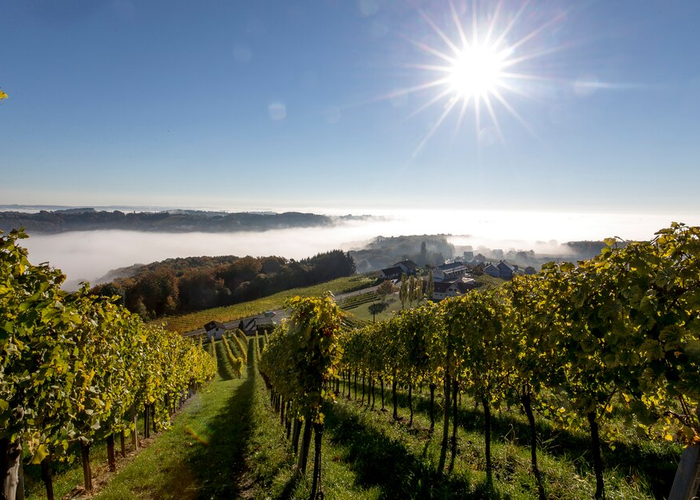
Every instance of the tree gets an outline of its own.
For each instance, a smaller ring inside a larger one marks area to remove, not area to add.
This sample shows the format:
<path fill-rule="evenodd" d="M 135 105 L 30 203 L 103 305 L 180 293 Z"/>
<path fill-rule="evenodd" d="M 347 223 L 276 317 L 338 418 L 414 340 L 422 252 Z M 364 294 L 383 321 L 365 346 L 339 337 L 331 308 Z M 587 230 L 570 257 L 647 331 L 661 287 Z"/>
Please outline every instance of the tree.
<path fill-rule="evenodd" d="M 428 278 L 426 294 L 427 294 L 428 300 L 432 300 L 433 299 L 434 291 L 434 278 L 432 268 L 428 273 Z"/>
<path fill-rule="evenodd" d="M 467 389 L 484 406 L 484 423 L 486 470 L 488 484 L 492 486 L 491 433 L 491 409 L 499 405 L 503 395 L 503 389 L 508 377 L 508 368 L 504 363 L 504 354 L 505 350 L 503 320 L 505 309 L 502 299 L 493 290 L 481 293 L 472 292 L 460 297 L 455 297 L 443 302 L 445 309 L 447 327 L 455 342 L 454 347 L 456 353 L 457 367 L 454 373 L 453 404 L 456 400 L 459 381 L 464 381 L 467 385 Z M 455 440 L 453 440 L 453 457 L 456 450 Z"/>
<path fill-rule="evenodd" d="M 427 262 L 427 245 L 425 240 L 421 244 L 421 248 L 420 252 L 419 263 L 417 263 L 421 266 L 424 266 Z"/>
<path fill-rule="evenodd" d="M 0 237 L 0 358 L 2 362 L 0 381 L 0 499 L 17 499 L 22 454 L 26 454 L 34 464 L 41 463 L 48 498 L 53 499 L 50 469 L 51 458 L 67 459 L 70 451 L 79 445 L 82 451 L 86 490 L 91 488 L 89 446 L 97 438 L 111 438 L 111 466 L 113 462 L 113 435 L 131 429 L 133 420 L 125 420 L 126 414 L 136 401 L 147 401 L 166 424 L 168 402 L 179 401 L 192 386 L 212 377 L 216 371 L 213 361 L 187 339 L 155 327 L 148 327 L 123 307 L 114 303 L 119 297 L 106 298 L 90 295 L 86 284 L 78 293 L 68 294 L 59 289 L 65 276 L 46 265 L 34 266 L 29 263 L 26 250 L 16 245 L 16 240 L 27 236 L 14 230 L 8 237 Z"/>
<path fill-rule="evenodd" d="M 385 310 L 388 306 L 389 305 L 385 302 L 375 302 L 369 306 L 369 312 L 372 313 L 373 317 L 373 322 L 375 322 L 376 313 L 377 314 L 379 314 Z"/>
<path fill-rule="evenodd" d="M 377 293 L 381 296 L 383 301 L 385 300 L 388 295 L 395 292 L 396 288 L 390 280 L 385 280 L 376 289 Z"/>
<path fill-rule="evenodd" d="M 325 401 L 332 401 L 335 397 L 333 391 L 327 390 L 332 380 L 336 378 L 341 357 L 341 350 L 339 342 L 341 311 L 330 297 L 317 298 L 311 297 L 302 298 L 297 296 L 287 301 L 285 305 L 290 309 L 290 320 L 284 329 L 279 330 L 271 337 L 260 362 L 260 368 L 274 392 L 284 397 L 284 401 L 291 401 L 294 411 L 305 423 L 298 463 L 300 474 L 305 474 L 311 438 L 311 431 L 313 426 L 315 447 L 311 498 L 315 498 L 320 486 L 321 464 L 321 443 L 324 426 L 323 406 Z"/>
<path fill-rule="evenodd" d="M 423 298 L 423 280 L 421 276 L 413 277 L 412 282 L 412 289 L 411 298 L 419 303 Z"/>
<path fill-rule="evenodd" d="M 400 287 L 399 292 L 399 298 L 402 305 L 402 309 L 404 309 L 406 303 L 409 299 L 410 287 L 406 275 L 402 274 Z"/>

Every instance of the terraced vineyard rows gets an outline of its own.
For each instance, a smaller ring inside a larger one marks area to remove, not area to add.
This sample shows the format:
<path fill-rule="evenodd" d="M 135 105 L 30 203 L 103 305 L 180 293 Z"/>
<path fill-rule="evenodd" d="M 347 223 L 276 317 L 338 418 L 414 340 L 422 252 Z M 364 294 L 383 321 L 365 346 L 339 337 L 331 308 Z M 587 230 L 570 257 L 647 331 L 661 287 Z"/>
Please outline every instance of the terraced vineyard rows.
<path fill-rule="evenodd" d="M 368 304 L 375 301 L 379 298 L 379 294 L 375 291 L 370 292 L 361 294 L 350 297 L 342 301 L 339 305 L 342 309 L 346 310 L 350 310 L 358 307 L 365 304 Z"/>

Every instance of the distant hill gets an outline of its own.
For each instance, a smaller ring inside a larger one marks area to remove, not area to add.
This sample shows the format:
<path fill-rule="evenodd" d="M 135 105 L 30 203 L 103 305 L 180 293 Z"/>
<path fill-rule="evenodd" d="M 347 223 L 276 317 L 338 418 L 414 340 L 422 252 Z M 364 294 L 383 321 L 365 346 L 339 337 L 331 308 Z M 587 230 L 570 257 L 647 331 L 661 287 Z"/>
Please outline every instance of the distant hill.
<path fill-rule="evenodd" d="M 441 265 L 448 259 L 454 258 L 456 247 L 447 241 L 448 235 L 408 235 L 406 236 L 388 237 L 378 236 L 366 244 L 363 248 L 352 250 L 348 253 L 354 258 L 358 272 L 363 273 L 389 267 L 396 262 L 408 259 L 412 260 L 420 266 L 431 265 Z"/>
<path fill-rule="evenodd" d="M 45 233 L 52 234 L 71 231 L 110 230 L 125 230 L 155 232 L 213 232 L 258 231 L 277 229 L 328 226 L 333 225 L 335 219 L 323 215 L 295 212 L 276 213 L 266 212 L 262 213 L 248 212 L 233 213 L 177 210 L 158 212 L 145 212 L 99 211 L 92 208 L 73 209 L 49 211 L 43 210 L 36 213 L 26 213 L 15 211 L 0 212 L 0 230 L 6 232 L 24 227 L 29 233 Z"/>
<path fill-rule="evenodd" d="M 112 282 L 100 284 L 93 288 L 93 292 L 107 296 L 120 296 L 123 304 L 130 310 L 139 314 L 146 320 L 174 314 L 230 305 L 255 299 L 293 288 L 323 283 L 341 277 L 350 276 L 356 272 L 352 257 L 340 250 L 334 250 L 297 261 L 276 256 L 262 257 L 244 257 L 230 256 L 174 258 L 145 265 L 136 265 L 111 271 L 107 278 L 114 277 Z"/>

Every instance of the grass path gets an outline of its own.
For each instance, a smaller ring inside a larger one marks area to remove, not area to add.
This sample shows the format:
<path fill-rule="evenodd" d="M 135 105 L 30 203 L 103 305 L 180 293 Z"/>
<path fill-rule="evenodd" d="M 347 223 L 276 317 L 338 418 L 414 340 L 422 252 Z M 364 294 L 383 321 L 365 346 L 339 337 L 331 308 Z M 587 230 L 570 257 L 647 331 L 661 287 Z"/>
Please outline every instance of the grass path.
<path fill-rule="evenodd" d="M 176 419 L 171 430 L 159 436 L 153 445 L 142 452 L 133 462 L 123 469 L 101 493 L 98 498 L 113 499 L 151 498 L 155 499 L 238 498 L 241 494 L 241 479 L 245 471 L 244 459 L 252 426 L 252 406 L 256 380 L 251 365 L 243 378 L 239 379 L 229 377 L 230 370 L 224 354 L 217 348 L 220 374 L 207 388 L 193 398 Z"/>
<path fill-rule="evenodd" d="M 243 379 L 231 378 L 227 357 L 219 345 L 216 350 L 220 373 L 207 388 L 193 398 L 175 420 L 171 430 L 158 436 L 155 442 L 121 470 L 99 495 L 99 499 L 229 499 L 308 498 L 310 490 L 309 480 L 296 478 L 296 461 L 278 418 L 270 407 L 268 394 L 256 370 L 252 339 L 248 347 L 248 366 Z M 341 452 L 326 439 L 323 445 L 323 483 L 326 498 L 356 500 L 381 498 L 380 490 L 375 487 L 357 486 L 360 482 L 351 465 L 341 459 Z"/>

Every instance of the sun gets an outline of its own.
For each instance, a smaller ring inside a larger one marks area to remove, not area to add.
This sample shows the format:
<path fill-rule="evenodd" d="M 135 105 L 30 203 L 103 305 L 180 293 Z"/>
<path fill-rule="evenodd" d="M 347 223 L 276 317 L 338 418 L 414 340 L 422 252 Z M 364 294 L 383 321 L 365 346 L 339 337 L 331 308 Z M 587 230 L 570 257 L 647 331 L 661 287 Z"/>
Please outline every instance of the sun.
<path fill-rule="evenodd" d="M 486 118 L 501 143 L 505 143 L 498 114 L 514 118 L 536 138 L 535 133 L 510 102 L 514 96 L 526 97 L 534 82 L 546 80 L 544 76 L 529 71 L 531 61 L 561 49 L 557 47 L 542 47 L 538 40 L 545 30 L 562 19 L 563 15 L 556 15 L 538 26 L 531 26 L 532 15 L 524 15 L 530 2 L 523 2 L 519 9 L 511 10 L 504 1 L 483 3 L 489 12 L 477 11 L 477 0 L 465 0 L 473 9 L 462 9 L 459 13 L 451 0 L 447 3 L 452 25 L 443 29 L 424 12 L 420 14 L 435 35 L 432 41 L 407 39 L 432 59 L 432 63 L 407 64 L 408 67 L 421 70 L 423 75 L 432 75 L 432 79 L 415 86 L 398 90 L 386 97 L 393 98 L 403 94 L 433 92 L 432 96 L 412 113 L 412 117 L 441 102 L 443 110 L 413 154 L 417 154 L 451 113 L 455 111 L 458 117 L 455 133 L 459 130 L 469 109 L 473 109 L 474 119 L 474 129 L 478 146 Z"/>
<path fill-rule="evenodd" d="M 495 51 L 493 47 L 479 46 L 470 46 L 465 48 L 455 57 L 455 61 L 449 71 L 449 85 L 452 91 L 462 98 L 468 99 L 482 97 L 494 92 L 503 84 L 504 57 L 502 52 Z"/>

